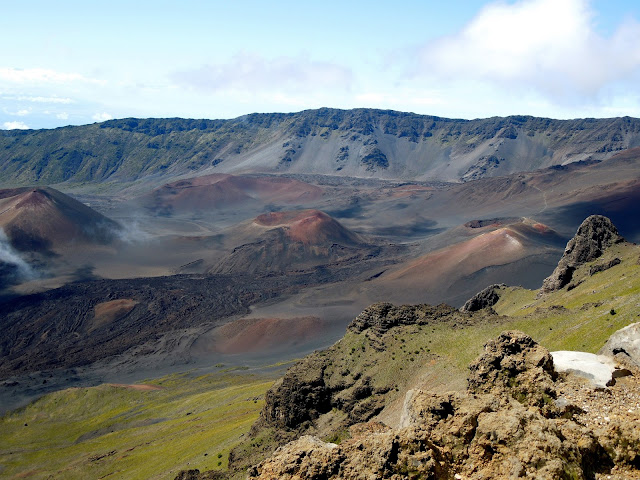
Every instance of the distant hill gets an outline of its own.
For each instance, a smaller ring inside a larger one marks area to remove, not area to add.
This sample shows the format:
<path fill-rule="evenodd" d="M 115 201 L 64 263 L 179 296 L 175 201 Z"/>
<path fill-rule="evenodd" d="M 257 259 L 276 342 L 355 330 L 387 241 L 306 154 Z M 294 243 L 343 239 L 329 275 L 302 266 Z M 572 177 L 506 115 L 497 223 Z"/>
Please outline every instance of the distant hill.
<path fill-rule="evenodd" d="M 181 180 L 167 184 L 155 189 L 141 198 L 142 204 L 153 212 L 160 215 L 170 215 L 176 213 L 192 213 L 214 209 L 236 208 L 240 205 L 262 205 L 274 202 L 289 204 L 304 203 L 321 198 L 323 193 L 322 188 L 292 179 L 275 177 L 261 178 L 220 174 L 214 174 Z"/>
<path fill-rule="evenodd" d="M 4 232 L 12 246 L 19 251 L 49 252 L 62 248 L 76 247 L 83 244 L 108 244 L 115 239 L 120 228 L 118 224 L 82 203 L 54 189 L 46 188 L 23 188 L 0 190 L 0 227 Z"/>
<path fill-rule="evenodd" d="M 231 253 L 209 269 L 207 273 L 251 273 L 282 272 L 293 269 L 301 269 L 338 262 L 357 262 L 376 248 L 367 244 L 359 235 L 349 230 L 326 213 L 316 210 L 274 212 L 261 215 L 254 219 L 249 227 L 254 233 L 254 239 L 235 248 Z"/>
<path fill-rule="evenodd" d="M 361 109 L 341 110 L 324 108 L 288 114 L 252 114 L 229 120 L 151 119 L 124 119 L 83 126 L 66 127 L 49 130 L 3 131 L 0 135 L 0 177 L 3 185 L 55 184 L 61 182 L 127 182 L 143 179 L 158 186 L 184 175 L 197 176 L 212 173 L 246 173 L 315 174 L 395 179 L 463 181 L 537 169 L 582 160 L 604 160 L 622 150 L 640 145 L 640 120 L 633 118 L 558 120 L 525 116 L 497 117 L 473 120 L 450 119 L 384 110 Z M 119 183 L 100 188 L 122 188 Z"/>

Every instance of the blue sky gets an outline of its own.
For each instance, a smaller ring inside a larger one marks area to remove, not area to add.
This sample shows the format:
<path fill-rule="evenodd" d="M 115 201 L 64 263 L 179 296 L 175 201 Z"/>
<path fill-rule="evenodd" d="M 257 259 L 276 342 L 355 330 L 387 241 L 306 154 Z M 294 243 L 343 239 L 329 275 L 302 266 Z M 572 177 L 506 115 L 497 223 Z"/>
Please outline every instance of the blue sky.
<path fill-rule="evenodd" d="M 45 1 L 3 2 L 0 20 L 0 128 L 47 128 L 127 117 L 231 118 L 253 112 L 289 112 L 325 106 L 338 108 L 373 107 L 460 118 L 480 118 L 498 115 L 525 114 L 558 118 L 640 116 L 640 2 L 618 0 L 420 1 L 377 2 L 373 1 L 193 1 Z"/>

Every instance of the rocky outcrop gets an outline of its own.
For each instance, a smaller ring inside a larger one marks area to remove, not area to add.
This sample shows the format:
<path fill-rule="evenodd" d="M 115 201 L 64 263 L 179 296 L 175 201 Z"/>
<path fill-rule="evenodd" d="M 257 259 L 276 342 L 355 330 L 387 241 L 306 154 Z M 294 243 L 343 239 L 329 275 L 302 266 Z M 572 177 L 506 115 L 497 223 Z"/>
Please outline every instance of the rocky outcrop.
<path fill-rule="evenodd" d="M 359 333 L 369 329 L 377 335 L 382 335 L 390 329 L 396 326 L 403 325 L 418 325 L 436 322 L 440 319 L 447 318 L 456 312 L 455 308 L 442 304 L 436 306 L 426 305 L 407 305 L 397 306 L 390 303 L 377 303 L 368 307 L 352 321 L 348 327 L 348 331 Z"/>
<path fill-rule="evenodd" d="M 294 437 L 312 433 L 318 435 L 335 436 L 352 425 L 370 420 L 396 399 L 411 375 L 411 369 L 406 367 L 435 360 L 426 345 L 407 348 L 404 339 L 430 325 L 445 324 L 454 329 L 486 316 L 481 313 L 473 316 L 446 305 L 421 305 L 397 306 L 387 303 L 379 303 L 366 308 L 350 325 L 344 338 L 326 350 L 314 352 L 290 367 L 283 378 L 274 384 L 265 396 L 265 402 L 259 419 L 252 429 L 252 435 L 270 435 L 269 445 L 274 448 L 289 441 Z M 246 462 L 268 452 L 250 445 L 234 449 L 230 455 L 229 467 L 237 470 L 245 466 Z"/>
<path fill-rule="evenodd" d="M 326 360 L 320 357 L 310 356 L 289 370 L 282 379 L 277 382 L 265 395 L 265 404 L 261 414 L 261 419 L 268 425 L 289 429 L 297 427 L 306 421 L 314 420 L 321 414 L 332 409 L 331 395 L 332 391 L 326 384 L 324 376 L 326 365 Z"/>
<path fill-rule="evenodd" d="M 465 303 L 461 309 L 464 312 L 472 312 L 487 308 L 493 307 L 498 302 L 500 297 L 498 292 L 500 288 L 506 287 L 506 284 L 495 284 L 487 287 L 475 295 Z"/>
<path fill-rule="evenodd" d="M 607 262 L 602 263 L 593 265 L 590 267 L 589 274 L 591 276 L 595 275 L 595 274 L 609 269 L 621 263 L 621 259 L 616 257 L 611 260 Z"/>
<path fill-rule="evenodd" d="M 497 339 L 492 340 L 485 345 L 485 352 L 469 366 L 470 372 L 468 379 L 468 392 L 475 394 L 491 394 L 513 398 L 525 405 L 535 407 L 548 417 L 556 413 L 552 402 L 556 395 L 553 381 L 558 377 L 553 364 L 553 358 L 547 349 L 538 344 L 529 336 L 521 332 L 513 331 L 507 331 L 499 335 Z"/>
<path fill-rule="evenodd" d="M 396 430 L 380 427 L 358 429 L 363 434 L 355 435 L 338 445 L 323 442 L 313 437 L 305 437 L 279 448 L 274 455 L 249 471 L 249 478 L 270 479 L 360 479 L 365 478 L 398 479 L 411 478 L 444 479 L 536 478 L 541 479 L 591 479 L 599 471 L 608 471 L 615 461 L 628 463 L 633 461 L 624 441 L 627 437 L 625 431 L 612 431 L 605 448 L 590 430 L 572 419 L 572 410 L 556 402 L 556 376 L 551 355 L 528 336 L 519 332 L 505 332 L 497 339 L 487 344 L 485 353 L 471 365 L 468 391 L 438 394 L 418 390 L 410 391 L 405 402 L 402 427 Z"/>
<path fill-rule="evenodd" d="M 607 248 L 614 244 L 622 242 L 624 238 L 620 236 L 616 228 L 608 218 L 600 215 L 592 215 L 583 221 L 576 234 L 568 243 L 562 257 L 553 273 L 544 280 L 541 290 L 542 294 L 560 289 L 569 284 L 576 269 L 583 264 L 600 257 Z"/>

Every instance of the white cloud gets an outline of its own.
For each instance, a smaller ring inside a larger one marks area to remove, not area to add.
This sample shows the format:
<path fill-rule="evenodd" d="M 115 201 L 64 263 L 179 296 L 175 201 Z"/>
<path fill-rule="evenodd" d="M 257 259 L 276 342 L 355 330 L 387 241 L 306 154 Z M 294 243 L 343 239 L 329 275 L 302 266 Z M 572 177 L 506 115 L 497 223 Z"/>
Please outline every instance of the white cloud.
<path fill-rule="evenodd" d="M 69 118 L 69 114 L 65 112 L 61 113 L 56 114 L 56 118 L 62 120 L 66 120 Z"/>
<path fill-rule="evenodd" d="M 401 104 L 404 108 L 411 105 L 415 106 L 428 107 L 439 105 L 443 105 L 445 103 L 441 93 L 435 92 L 431 92 L 417 89 L 397 88 L 390 92 L 383 92 L 377 91 L 373 92 L 364 92 L 355 96 L 354 98 L 358 104 L 366 106 L 373 106 L 381 108 L 398 108 Z"/>
<path fill-rule="evenodd" d="M 3 125 L 3 129 L 7 130 L 22 129 L 29 129 L 30 127 L 23 122 L 19 121 L 12 121 L 8 122 L 4 122 Z"/>
<path fill-rule="evenodd" d="M 27 109 L 20 109 L 16 111 L 13 111 L 6 108 L 3 108 L 3 112 L 8 115 L 15 116 L 20 116 L 20 117 L 29 115 L 31 112 L 31 108 Z"/>
<path fill-rule="evenodd" d="M 114 117 L 108 113 L 104 112 L 101 113 L 97 113 L 92 116 L 92 119 L 96 121 L 97 122 L 101 122 L 105 121 L 110 120 Z"/>
<path fill-rule="evenodd" d="M 38 103 L 64 104 L 70 104 L 74 103 L 73 99 L 53 96 L 49 97 L 37 96 L 19 96 L 17 97 L 4 97 L 7 99 L 20 101 L 24 101 Z"/>
<path fill-rule="evenodd" d="M 273 59 L 266 59 L 255 54 L 238 53 L 228 63 L 213 65 L 206 65 L 196 69 L 174 73 L 171 78 L 176 84 L 190 87 L 198 90 L 214 92 L 228 90 L 261 90 L 314 91 L 326 89 L 337 89 L 348 90 L 351 85 L 353 75 L 350 69 L 336 64 L 322 61 L 313 61 L 303 57 L 280 57 Z"/>
<path fill-rule="evenodd" d="M 67 84 L 73 82 L 77 82 L 95 84 L 105 84 L 104 81 L 87 77 L 78 73 L 74 73 L 58 72 L 54 70 L 41 68 L 20 69 L 9 67 L 0 67 L 0 81 L 11 83 L 24 84 Z"/>
<path fill-rule="evenodd" d="M 578 96 L 595 97 L 617 82 L 632 82 L 640 72 L 640 24 L 630 19 L 622 24 L 608 37 L 599 36 L 594 26 L 594 15 L 587 0 L 522 0 L 514 3 L 496 2 L 487 6 L 457 34 L 441 38 L 424 46 L 420 52 L 420 72 L 443 80 L 466 81 L 482 81 L 514 89 L 533 90 L 557 99 Z"/>

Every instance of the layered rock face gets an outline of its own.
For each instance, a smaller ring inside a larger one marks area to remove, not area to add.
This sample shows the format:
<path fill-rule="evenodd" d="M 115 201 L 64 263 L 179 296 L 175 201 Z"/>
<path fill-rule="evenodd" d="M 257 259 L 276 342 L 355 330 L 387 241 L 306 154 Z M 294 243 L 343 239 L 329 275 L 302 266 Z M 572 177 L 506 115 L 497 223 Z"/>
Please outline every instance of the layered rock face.
<path fill-rule="evenodd" d="M 266 394 L 260 422 L 265 426 L 288 430 L 298 430 L 334 408 L 339 409 L 347 415 L 349 424 L 366 421 L 381 411 L 385 404 L 385 395 L 396 386 L 393 382 L 378 384 L 371 378 L 371 372 L 363 371 L 352 371 L 347 374 L 345 366 L 342 373 L 330 373 L 333 363 L 337 363 L 335 351 L 329 349 L 327 354 L 317 352 L 308 356 L 290 368 L 282 379 L 276 382 Z M 447 321 L 451 323 L 468 321 L 468 316 L 447 305 L 412 305 L 396 306 L 389 303 L 378 303 L 370 306 L 354 319 L 348 327 L 348 332 L 356 334 L 366 332 L 367 346 L 379 352 L 388 347 L 385 343 L 384 336 L 393 327 L 404 325 L 421 325 L 434 324 Z"/>
<path fill-rule="evenodd" d="M 583 221 L 574 237 L 568 242 L 563 255 L 556 268 L 551 275 L 544 280 L 541 290 L 542 294 L 561 289 L 570 283 L 574 272 L 580 265 L 600 257 L 607 248 L 613 245 L 624 241 L 609 218 L 599 215 L 592 215 Z"/>
<path fill-rule="evenodd" d="M 485 353 L 471 364 L 467 392 L 438 394 L 417 390 L 410 391 L 406 397 L 400 428 L 392 429 L 376 422 L 351 426 L 351 438 L 339 445 L 323 442 L 314 437 L 305 436 L 278 449 L 274 455 L 249 471 L 249 478 L 266 479 L 400 479 L 409 478 L 436 479 L 470 479 L 519 478 L 554 479 L 593 479 L 600 472 L 610 472 L 612 467 L 634 469 L 640 459 L 637 454 L 640 443 L 636 420 L 612 419 L 608 428 L 594 430 L 575 420 L 580 409 L 558 395 L 561 390 L 550 353 L 522 332 L 505 332 L 486 345 Z"/>

